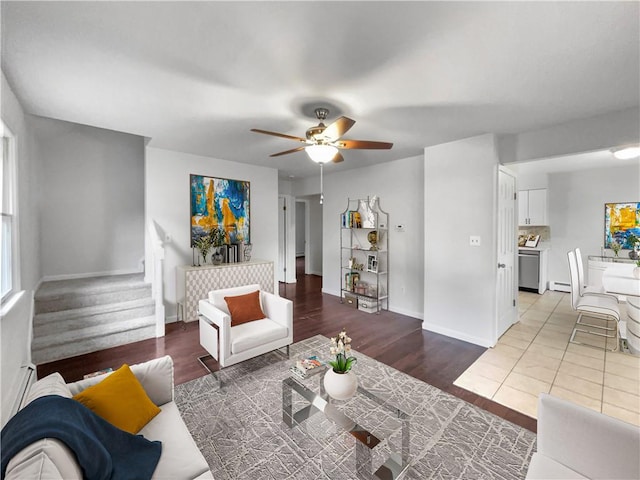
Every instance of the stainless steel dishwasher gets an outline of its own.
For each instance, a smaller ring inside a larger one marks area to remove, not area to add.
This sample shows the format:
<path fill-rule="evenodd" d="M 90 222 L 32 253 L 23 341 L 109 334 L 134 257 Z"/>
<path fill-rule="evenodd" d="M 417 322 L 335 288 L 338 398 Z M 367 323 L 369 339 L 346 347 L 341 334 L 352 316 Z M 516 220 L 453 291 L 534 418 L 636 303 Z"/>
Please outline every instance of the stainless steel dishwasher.
<path fill-rule="evenodd" d="M 519 267 L 518 284 L 520 289 L 538 291 L 539 289 L 539 277 L 540 273 L 539 262 L 539 251 L 524 251 L 520 248 L 518 255 Z"/>

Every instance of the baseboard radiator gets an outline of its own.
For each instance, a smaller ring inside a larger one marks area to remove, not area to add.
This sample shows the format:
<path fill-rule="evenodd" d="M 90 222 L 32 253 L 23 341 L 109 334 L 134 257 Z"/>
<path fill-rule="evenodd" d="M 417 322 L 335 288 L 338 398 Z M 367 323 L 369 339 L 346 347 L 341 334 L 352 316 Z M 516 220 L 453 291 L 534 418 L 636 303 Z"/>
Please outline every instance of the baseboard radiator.
<path fill-rule="evenodd" d="M 554 291 L 558 291 L 570 293 L 571 291 L 571 286 L 569 283 L 553 281 L 549 281 L 549 289 Z"/>
<path fill-rule="evenodd" d="M 25 400 L 27 393 L 30 387 L 36 380 L 36 367 L 32 363 L 21 367 L 18 379 L 18 388 L 15 402 L 11 411 L 11 416 L 16 414 Z"/>

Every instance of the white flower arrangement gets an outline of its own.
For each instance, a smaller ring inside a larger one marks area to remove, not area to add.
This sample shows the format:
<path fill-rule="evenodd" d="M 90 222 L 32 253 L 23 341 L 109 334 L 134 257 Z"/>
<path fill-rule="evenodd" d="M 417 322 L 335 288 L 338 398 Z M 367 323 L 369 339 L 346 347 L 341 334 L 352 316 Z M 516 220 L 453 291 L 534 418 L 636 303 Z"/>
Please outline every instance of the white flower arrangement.
<path fill-rule="evenodd" d="M 350 356 L 351 352 L 351 343 L 352 339 L 348 336 L 344 328 L 337 336 L 330 339 L 331 343 L 330 354 L 336 356 L 336 360 L 332 360 L 328 362 L 336 373 L 346 373 L 350 371 L 352 367 L 358 360 L 354 357 Z"/>

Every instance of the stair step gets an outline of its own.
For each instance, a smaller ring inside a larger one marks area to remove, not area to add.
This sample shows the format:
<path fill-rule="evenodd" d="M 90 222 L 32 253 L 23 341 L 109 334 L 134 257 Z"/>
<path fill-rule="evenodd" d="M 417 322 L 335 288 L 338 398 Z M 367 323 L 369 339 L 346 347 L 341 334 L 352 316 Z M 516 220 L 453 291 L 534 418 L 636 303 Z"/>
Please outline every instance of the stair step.
<path fill-rule="evenodd" d="M 33 321 L 32 362 L 40 364 L 84 354 L 155 337 L 155 303 L 151 296 L 151 285 L 144 282 L 144 274 L 133 274 L 106 276 L 44 282 L 35 294 L 35 315 Z"/>
<path fill-rule="evenodd" d="M 152 298 L 149 297 L 130 301 L 99 305 L 75 309 L 37 314 L 34 318 L 34 336 L 38 337 L 50 335 L 66 331 L 101 325 L 151 316 L 155 314 L 155 304 Z"/>
<path fill-rule="evenodd" d="M 77 329 L 56 334 L 37 337 L 32 341 L 32 360 L 36 365 L 109 348 L 155 337 L 155 316 L 149 316 L 141 318 L 108 324 Z"/>
<path fill-rule="evenodd" d="M 35 295 L 35 314 L 67 310 L 110 303 L 115 303 L 149 297 L 151 293 L 151 285 L 144 282 L 144 274 L 129 274 L 125 275 L 117 275 L 45 282 L 40 287 Z"/>

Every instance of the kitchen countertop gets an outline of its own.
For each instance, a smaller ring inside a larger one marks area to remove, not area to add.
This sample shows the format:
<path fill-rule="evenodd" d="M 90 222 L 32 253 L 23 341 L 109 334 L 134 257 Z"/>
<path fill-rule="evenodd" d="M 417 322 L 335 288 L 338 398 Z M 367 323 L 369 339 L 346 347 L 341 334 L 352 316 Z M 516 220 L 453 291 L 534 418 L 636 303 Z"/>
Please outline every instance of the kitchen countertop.
<path fill-rule="evenodd" d="M 549 250 L 551 247 L 549 242 L 540 242 L 537 247 L 521 247 L 523 246 L 518 247 L 519 250 L 524 251 L 536 251 L 541 252 Z"/>

